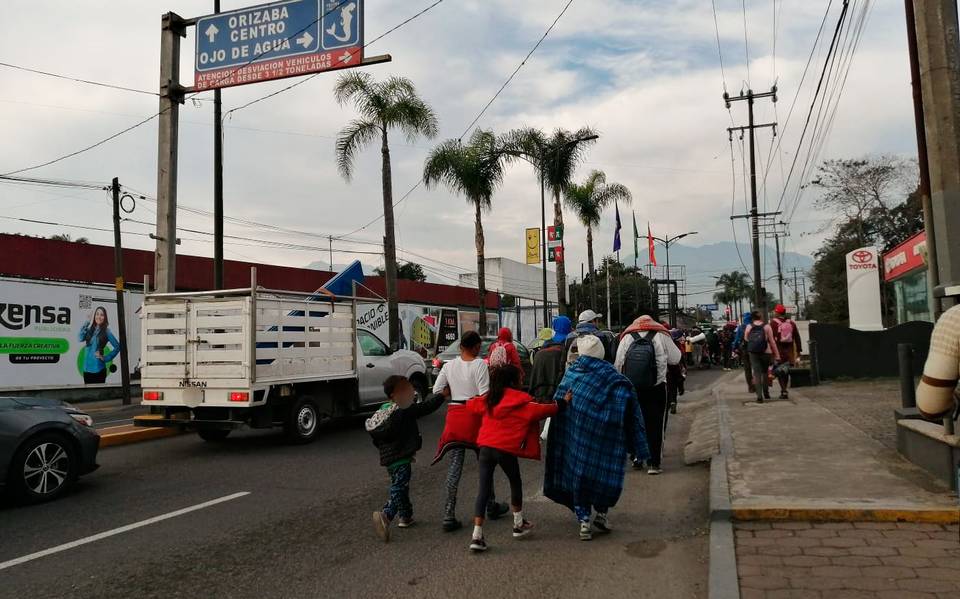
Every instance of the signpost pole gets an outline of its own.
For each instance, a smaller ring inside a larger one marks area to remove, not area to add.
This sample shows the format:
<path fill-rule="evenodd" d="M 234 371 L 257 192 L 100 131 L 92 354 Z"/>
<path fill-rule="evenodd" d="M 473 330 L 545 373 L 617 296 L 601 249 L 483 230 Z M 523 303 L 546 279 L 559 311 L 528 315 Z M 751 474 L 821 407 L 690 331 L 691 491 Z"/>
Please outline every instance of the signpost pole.
<path fill-rule="evenodd" d="M 120 226 L 120 189 L 119 180 L 115 177 L 112 181 L 113 217 L 114 235 L 114 259 L 115 281 L 120 348 L 120 362 L 122 393 L 122 405 L 126 406 L 131 403 L 130 383 L 130 372 L 128 358 L 124 297 L 124 282 L 121 235 Z"/>
<path fill-rule="evenodd" d="M 214 289 L 224 289 L 223 236 L 224 232 L 223 223 L 223 130 L 221 92 L 219 88 L 214 90 Z M 220 0 L 214 0 L 214 13 L 220 13 Z"/>
<path fill-rule="evenodd" d="M 177 181 L 178 120 L 179 105 L 184 99 L 183 89 L 179 84 L 180 39 L 186 35 L 184 19 L 170 11 L 162 17 L 158 130 L 157 215 L 154 285 L 158 292 L 175 292 Z"/>

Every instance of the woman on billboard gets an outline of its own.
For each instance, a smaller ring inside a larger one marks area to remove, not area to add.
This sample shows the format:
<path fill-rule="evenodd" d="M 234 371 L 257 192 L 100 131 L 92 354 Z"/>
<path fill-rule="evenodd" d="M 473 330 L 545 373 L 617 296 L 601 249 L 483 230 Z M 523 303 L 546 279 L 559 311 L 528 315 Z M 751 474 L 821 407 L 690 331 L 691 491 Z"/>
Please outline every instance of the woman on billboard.
<path fill-rule="evenodd" d="M 83 358 L 83 376 L 85 384 L 104 384 L 108 373 L 107 363 L 111 362 L 119 352 L 120 344 L 109 328 L 108 316 L 105 307 L 99 306 L 81 328 L 79 334 L 79 340 L 85 344 L 85 350 Z M 104 353 L 109 342 L 110 348 L 109 352 Z"/>

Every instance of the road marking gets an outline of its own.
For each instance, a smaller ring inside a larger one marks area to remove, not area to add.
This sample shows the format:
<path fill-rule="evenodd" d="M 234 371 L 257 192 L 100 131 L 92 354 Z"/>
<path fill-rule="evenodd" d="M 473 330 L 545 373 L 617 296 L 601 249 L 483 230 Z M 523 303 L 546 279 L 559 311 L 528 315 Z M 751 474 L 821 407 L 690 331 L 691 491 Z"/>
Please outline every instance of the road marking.
<path fill-rule="evenodd" d="M 47 549 L 0 563 L 0 570 L 2 570 L 44 557 L 97 541 L 159 522 L 239 498 L 251 494 L 245 491 L 236 493 L 184 508 L 90 536 Z"/>

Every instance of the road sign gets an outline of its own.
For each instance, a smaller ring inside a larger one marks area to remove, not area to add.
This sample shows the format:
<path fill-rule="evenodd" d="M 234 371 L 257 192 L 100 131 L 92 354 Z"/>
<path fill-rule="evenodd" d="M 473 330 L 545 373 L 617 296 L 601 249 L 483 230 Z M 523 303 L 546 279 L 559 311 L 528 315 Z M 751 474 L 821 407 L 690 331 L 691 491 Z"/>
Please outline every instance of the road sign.
<path fill-rule="evenodd" d="M 526 264 L 539 264 L 541 260 L 540 253 L 541 246 L 540 239 L 540 228 L 527 228 L 525 236 L 526 260 Z"/>
<path fill-rule="evenodd" d="M 196 22 L 195 91 L 247 84 L 360 65 L 363 57 L 363 0 L 284 0 L 277 2 L 201 17 Z"/>
<path fill-rule="evenodd" d="M 718 309 L 718 304 L 714 303 L 712 304 L 702 304 L 698 305 L 698 307 L 706 311 L 717 311 Z"/>

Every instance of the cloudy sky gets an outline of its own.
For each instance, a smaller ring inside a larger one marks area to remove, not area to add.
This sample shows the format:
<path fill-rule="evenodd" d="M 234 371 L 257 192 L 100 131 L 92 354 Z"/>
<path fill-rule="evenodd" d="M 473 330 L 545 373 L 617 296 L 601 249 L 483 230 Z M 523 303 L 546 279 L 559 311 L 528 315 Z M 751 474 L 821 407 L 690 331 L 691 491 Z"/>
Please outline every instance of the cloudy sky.
<path fill-rule="evenodd" d="M 732 240 L 731 207 L 744 211 L 741 141 L 728 142 L 726 127 L 746 122 L 746 104 L 735 103 L 728 114 L 721 97 L 724 85 L 734 95 L 749 86 L 759 91 L 778 83 L 781 102 L 757 101 L 757 122 L 785 121 L 829 1 L 825 0 L 747 0 L 716 0 L 717 22 L 709 0 L 575 0 L 547 39 L 478 123 L 499 132 L 522 126 L 575 129 L 587 124 L 602 134 L 580 170 L 580 177 L 597 168 L 633 191 L 633 206 L 620 208 L 626 225 L 632 208 L 642 229 L 649 220 L 655 236 L 698 230 L 691 246 Z M 228 216 L 327 236 L 352 232 L 382 214 L 378 150 L 371 146 L 358 160 L 354 181 L 346 182 L 336 172 L 333 147 L 336 133 L 355 114 L 335 104 L 331 92 L 337 74 L 326 74 L 232 115 L 225 127 L 225 203 Z M 394 62 L 367 68 L 375 76 L 409 76 L 440 118 L 440 137 L 408 143 L 395 135 L 392 148 L 395 198 L 417 184 L 425 156 L 435 141 L 459 137 L 564 7 L 567 0 L 445 0 L 432 10 L 367 48 L 367 55 L 391 53 Z M 149 91 L 157 88 L 161 13 L 171 10 L 187 18 L 212 12 L 211 0 L 115 1 L 6 0 L 0 27 L 0 61 Z M 0 174 L 37 164 L 84 147 L 156 113 L 156 97 L 73 83 L 0 66 Z M 914 154 L 915 146 L 902 4 L 859 0 L 853 6 L 871 8 L 821 158 L 850 157 L 879 153 Z M 434 280 L 448 280 L 474 266 L 473 213 L 464 200 L 445 191 L 419 189 L 396 208 L 398 246 L 431 260 L 400 254 L 428 266 Z M 111 233 L 9 220 L 28 218 L 95 227 L 110 227 L 110 207 L 103 192 L 0 184 L 0 231 L 47 235 L 62 231 L 110 245 Z M 127 188 L 156 195 L 156 120 L 100 147 L 24 175 L 101 182 L 117 176 Z M 523 228 L 539 225 L 539 189 L 530 167 L 514 166 L 485 218 L 487 255 L 523 260 Z M 212 210 L 212 103 L 188 101 L 181 111 L 179 179 L 181 206 Z M 327 240 L 228 223 L 227 234 L 251 239 L 227 241 L 226 258 L 300 266 L 327 258 Z M 772 155 L 769 129 L 758 132 L 758 153 L 772 164 L 760 205 L 776 206 L 827 46 L 823 42 L 813 51 L 813 63 L 777 152 Z M 433 0 L 367 0 L 365 29 L 368 41 L 429 5 Z M 811 209 L 813 196 L 804 194 L 793 216 L 787 249 L 810 255 L 823 239 L 814 232 L 826 216 Z M 288 80 L 225 89 L 224 111 L 295 82 Z M 567 215 L 567 260 L 577 274 L 586 254 L 583 228 Z M 210 236 L 183 231 L 181 253 L 212 255 Z M 124 244 L 152 250 L 149 226 L 126 222 Z M 595 252 L 609 252 L 613 235 L 612 209 L 595 235 Z M 209 233 L 213 221 L 206 215 L 183 212 L 178 225 Z M 193 80 L 193 30 L 183 42 L 182 79 Z M 350 238 L 379 242 L 383 223 L 378 220 Z M 131 218 L 152 222 L 154 205 L 142 200 Z M 832 33 L 842 1 L 834 0 L 827 16 L 825 37 Z M 337 240 L 334 249 L 368 251 L 376 247 Z M 263 247 L 263 239 L 308 246 L 298 249 Z M 223 0 L 223 11 L 249 3 Z M 352 256 L 340 250 L 334 262 L 345 262 Z M 744 242 L 746 227 L 741 220 L 736 235 Z M 718 58 L 717 29 L 723 58 L 723 72 Z M 355 254 L 370 264 L 377 256 Z"/>

